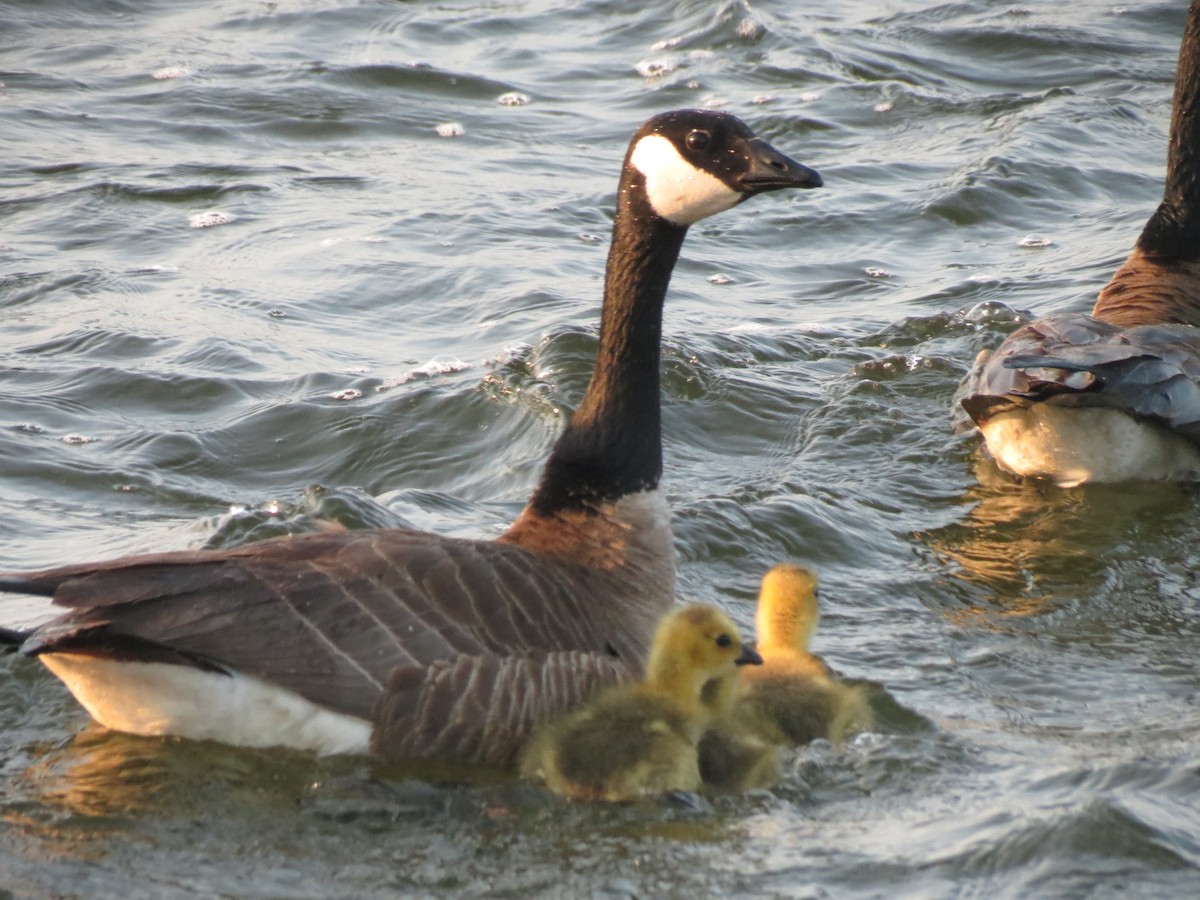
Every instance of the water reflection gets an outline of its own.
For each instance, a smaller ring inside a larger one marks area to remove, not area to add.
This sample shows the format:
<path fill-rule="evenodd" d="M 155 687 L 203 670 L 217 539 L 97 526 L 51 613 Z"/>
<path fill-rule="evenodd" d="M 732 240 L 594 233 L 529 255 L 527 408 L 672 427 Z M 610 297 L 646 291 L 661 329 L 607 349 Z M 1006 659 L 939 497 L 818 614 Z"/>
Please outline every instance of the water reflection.
<path fill-rule="evenodd" d="M 295 809 L 299 798 L 313 785 L 342 770 L 353 771 L 362 765 L 361 760 L 322 760 L 308 754 L 279 750 L 247 750 L 203 742 L 138 737 L 115 732 L 92 723 L 63 745 L 53 746 L 29 765 L 21 776 L 22 789 L 64 824 L 100 819 L 137 821 L 151 815 L 180 820 L 196 815 L 210 815 L 214 805 L 227 807 L 243 805 L 267 815 Z"/>
<path fill-rule="evenodd" d="M 1130 552 L 1130 541 L 1156 535 L 1171 536 L 1171 520 L 1184 521 L 1193 514 L 1196 488 L 1150 482 L 1133 485 L 1090 485 L 1066 491 L 1043 481 L 1011 479 L 980 452 L 974 457 L 976 484 L 966 490 L 961 504 L 969 509 L 960 519 L 944 527 L 913 533 L 940 563 L 950 564 L 968 607 L 950 613 L 950 619 L 977 620 L 981 615 L 1034 616 L 1054 611 L 1067 602 L 1102 591 L 1111 579 L 1113 562 Z"/>

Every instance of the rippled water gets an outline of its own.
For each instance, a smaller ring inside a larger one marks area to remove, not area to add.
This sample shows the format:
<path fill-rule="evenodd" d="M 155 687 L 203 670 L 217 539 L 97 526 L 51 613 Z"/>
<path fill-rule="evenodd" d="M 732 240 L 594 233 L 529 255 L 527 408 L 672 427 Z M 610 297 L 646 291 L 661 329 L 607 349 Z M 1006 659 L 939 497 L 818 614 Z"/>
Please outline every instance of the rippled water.
<path fill-rule="evenodd" d="M 797 754 L 778 790 L 714 801 L 712 808 L 565 805 L 508 782 L 432 786 L 427 773 L 381 769 L 367 761 L 124 737 L 99 730 L 36 662 L 0 658 L 0 896 L 543 896 L 1194 897 L 1200 866 L 1200 604 L 1197 489 L 1142 484 L 1066 491 L 1005 480 L 954 425 L 952 397 L 973 356 L 1033 313 L 1084 308 L 1128 250 L 1159 195 L 1183 2 L 867 2 L 575 2 L 102 2 L 1 2 L 0 77 L 0 568 L 19 569 L 151 549 L 227 545 L 336 518 L 350 526 L 405 523 L 459 535 L 495 534 L 517 511 L 590 370 L 614 181 L 629 132 L 653 112 L 684 105 L 721 105 L 826 177 L 823 191 L 763 197 L 691 230 L 665 319 L 666 484 L 674 507 L 682 593 L 723 605 L 748 626 L 758 578 L 777 559 L 807 560 L 822 573 L 825 610 L 818 648 L 841 673 L 872 683 L 882 728 L 844 747 L 817 745 Z M 2 601 L 7 622 L 37 617 L 35 603 Z"/>

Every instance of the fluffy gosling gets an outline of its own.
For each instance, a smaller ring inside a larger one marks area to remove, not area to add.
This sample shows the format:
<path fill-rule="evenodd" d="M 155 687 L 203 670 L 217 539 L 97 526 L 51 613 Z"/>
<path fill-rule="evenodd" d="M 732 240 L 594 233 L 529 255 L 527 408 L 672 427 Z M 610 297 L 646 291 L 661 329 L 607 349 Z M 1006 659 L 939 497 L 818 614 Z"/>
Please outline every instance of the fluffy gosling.
<path fill-rule="evenodd" d="M 722 711 L 703 702 L 701 696 L 706 683 L 717 678 L 734 682 L 739 667 L 763 662 L 753 648 L 743 645 L 735 624 L 724 613 L 710 606 L 690 605 L 668 615 L 658 625 L 643 682 L 611 688 L 580 709 L 537 730 L 524 749 L 519 763 L 522 776 L 543 782 L 552 790 L 569 799 L 618 801 L 675 791 L 696 791 L 702 787 L 697 748 L 698 739 Z"/>
<path fill-rule="evenodd" d="M 772 743 L 800 745 L 822 737 L 834 742 L 872 727 L 872 715 L 864 690 L 837 682 L 823 661 L 808 650 L 819 617 L 816 576 L 808 569 L 794 564 L 780 564 L 767 571 L 762 583 L 756 615 L 757 640 L 764 665 L 741 673 L 734 716 L 736 724 Z"/>
<path fill-rule="evenodd" d="M 703 689 L 703 701 L 713 712 L 713 722 L 698 742 L 698 758 L 700 774 L 705 788 L 720 793 L 738 793 L 753 789 L 770 787 L 779 782 L 781 774 L 780 758 L 777 744 L 766 741 L 752 733 L 735 713 L 739 681 L 737 672 L 710 680 Z"/>

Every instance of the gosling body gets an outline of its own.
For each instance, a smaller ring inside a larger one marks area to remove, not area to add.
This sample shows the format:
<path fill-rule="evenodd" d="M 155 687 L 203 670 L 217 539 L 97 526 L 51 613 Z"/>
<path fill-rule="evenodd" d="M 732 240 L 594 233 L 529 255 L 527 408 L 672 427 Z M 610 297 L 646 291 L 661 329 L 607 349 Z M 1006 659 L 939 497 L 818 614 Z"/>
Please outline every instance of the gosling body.
<path fill-rule="evenodd" d="M 764 739 L 737 716 L 738 673 L 713 679 L 705 685 L 701 700 L 712 710 L 712 722 L 701 737 L 698 746 L 698 759 L 701 778 L 705 789 L 718 793 L 739 793 L 749 790 L 771 787 L 780 781 L 781 761 L 778 747 L 782 741 Z"/>
<path fill-rule="evenodd" d="M 763 579 L 756 614 L 756 634 L 763 665 L 741 674 L 735 714 L 742 725 L 765 740 L 784 745 L 800 745 L 822 738 L 835 742 L 872 727 L 872 716 L 864 690 L 838 682 L 821 659 L 810 652 L 809 646 L 819 618 L 816 575 L 810 570 L 797 565 L 779 564 L 767 572 Z"/>
<path fill-rule="evenodd" d="M 756 652 L 741 643 L 735 624 L 725 615 L 713 607 L 689 606 L 665 618 L 657 631 L 643 683 L 609 689 L 577 711 L 538 730 L 521 756 L 521 774 L 542 782 L 554 792 L 574 800 L 622 801 L 674 791 L 695 791 L 702 787 L 697 742 L 719 712 L 701 700 L 706 682 L 735 675 L 737 667 L 760 662 Z"/>

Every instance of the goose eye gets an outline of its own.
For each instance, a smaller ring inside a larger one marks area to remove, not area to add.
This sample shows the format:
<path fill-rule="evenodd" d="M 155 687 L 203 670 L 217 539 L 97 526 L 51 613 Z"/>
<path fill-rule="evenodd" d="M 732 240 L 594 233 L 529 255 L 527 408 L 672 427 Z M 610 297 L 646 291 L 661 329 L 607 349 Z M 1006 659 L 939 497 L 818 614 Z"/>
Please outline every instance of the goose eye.
<path fill-rule="evenodd" d="M 696 151 L 704 149 L 708 144 L 710 140 L 710 136 L 707 132 L 700 130 L 694 130 L 687 135 L 685 139 L 685 144 L 689 150 Z"/>
<path fill-rule="evenodd" d="M 732 645 L 732 639 L 728 634 L 722 633 L 715 639 L 716 645 L 723 648 Z"/>

